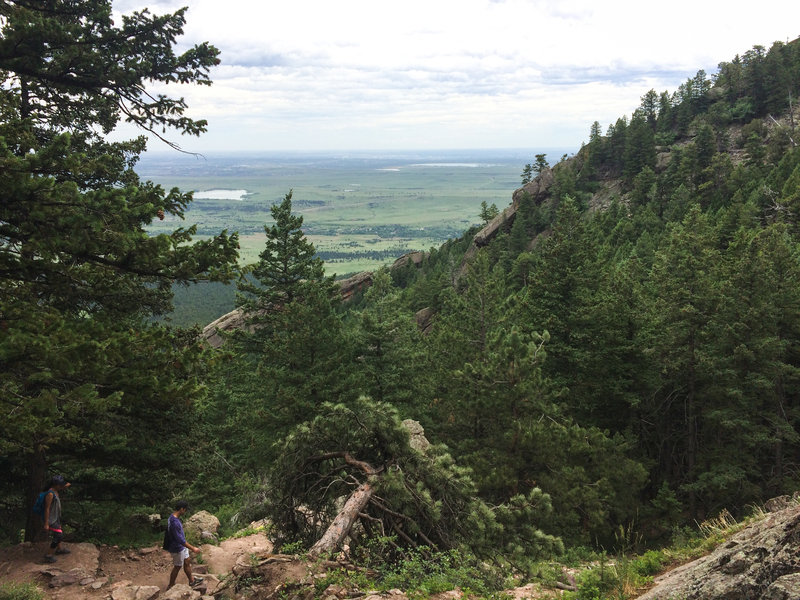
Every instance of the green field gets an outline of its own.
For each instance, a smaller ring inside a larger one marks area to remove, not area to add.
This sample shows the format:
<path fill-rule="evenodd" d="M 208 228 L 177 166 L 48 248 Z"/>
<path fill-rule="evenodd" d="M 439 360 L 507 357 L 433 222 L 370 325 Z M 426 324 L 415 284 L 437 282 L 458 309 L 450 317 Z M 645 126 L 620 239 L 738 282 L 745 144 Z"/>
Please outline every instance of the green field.
<path fill-rule="evenodd" d="M 408 154 L 390 156 L 278 155 L 235 155 L 201 158 L 180 156 L 146 156 L 136 170 L 144 177 L 169 188 L 175 186 L 185 191 L 206 192 L 210 190 L 246 190 L 242 200 L 196 197 L 183 223 L 172 217 L 153 224 L 150 230 L 153 234 L 169 231 L 180 225 L 198 224 L 198 238 L 215 234 L 224 229 L 241 233 L 241 263 L 255 262 L 264 244 L 264 225 L 271 222 L 269 207 L 292 189 L 294 213 L 304 216 L 304 233 L 313 242 L 329 273 L 340 275 L 377 268 L 412 250 L 426 250 L 460 234 L 479 220 L 481 201 L 502 209 L 510 203 L 512 193 L 519 185 L 521 169 L 532 153 Z"/>

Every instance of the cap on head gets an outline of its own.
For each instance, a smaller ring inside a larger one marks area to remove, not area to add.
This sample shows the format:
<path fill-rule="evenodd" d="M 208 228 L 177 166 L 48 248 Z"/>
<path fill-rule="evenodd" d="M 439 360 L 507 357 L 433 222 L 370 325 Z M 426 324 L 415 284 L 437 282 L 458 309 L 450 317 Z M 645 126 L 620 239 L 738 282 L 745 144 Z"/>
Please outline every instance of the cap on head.
<path fill-rule="evenodd" d="M 66 485 L 66 481 L 64 477 L 61 475 L 56 475 L 52 477 L 51 482 L 51 486 L 62 486 Z"/>

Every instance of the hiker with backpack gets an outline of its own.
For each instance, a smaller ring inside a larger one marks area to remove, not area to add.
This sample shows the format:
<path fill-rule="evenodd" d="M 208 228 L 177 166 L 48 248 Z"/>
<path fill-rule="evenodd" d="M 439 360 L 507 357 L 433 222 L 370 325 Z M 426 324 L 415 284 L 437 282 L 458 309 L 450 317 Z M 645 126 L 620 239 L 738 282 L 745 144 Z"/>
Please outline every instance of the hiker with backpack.
<path fill-rule="evenodd" d="M 51 480 L 46 490 L 40 493 L 33 510 L 42 517 L 44 530 L 50 532 L 52 536 L 50 546 L 44 558 L 45 562 L 50 563 L 56 562 L 56 555 L 71 553 L 69 549 L 62 547 L 63 535 L 61 520 L 62 508 L 60 494 L 71 485 L 62 475 L 56 475 Z"/>
<path fill-rule="evenodd" d="M 181 500 L 175 504 L 175 509 L 169 518 L 164 540 L 163 548 L 172 554 L 173 568 L 170 575 L 168 590 L 174 585 L 178 574 L 182 567 L 186 575 L 190 586 L 195 587 L 204 580 L 200 577 L 193 576 L 189 552 L 199 553 L 200 549 L 190 544 L 185 538 L 181 517 L 188 511 L 188 502 Z"/>

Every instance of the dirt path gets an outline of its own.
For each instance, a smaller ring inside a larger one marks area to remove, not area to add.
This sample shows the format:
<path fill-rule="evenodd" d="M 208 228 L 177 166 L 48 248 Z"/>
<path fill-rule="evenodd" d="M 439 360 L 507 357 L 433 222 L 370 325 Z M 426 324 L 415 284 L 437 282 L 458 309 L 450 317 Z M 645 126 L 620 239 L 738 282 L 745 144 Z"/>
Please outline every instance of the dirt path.
<path fill-rule="evenodd" d="M 39 544 L 21 544 L 7 548 L 0 548 L 0 581 L 34 582 L 53 600 L 76 600 L 108 597 L 111 590 L 126 586 L 155 586 L 162 590 L 166 589 L 172 565 L 170 555 L 158 546 L 135 549 L 127 549 L 89 544 L 64 544 L 71 550 L 70 554 L 58 556 L 55 564 L 46 564 L 43 559 L 47 542 Z M 200 554 L 192 560 L 195 573 L 204 573 L 211 593 L 217 581 L 229 573 L 238 560 L 249 561 L 251 555 L 261 555 L 272 551 L 272 545 L 263 533 L 224 541 L 218 545 L 202 545 Z M 187 583 L 182 571 L 178 577 L 177 583 Z"/>
<path fill-rule="evenodd" d="M 141 598 L 134 593 L 137 586 L 154 586 L 164 594 L 172 566 L 170 555 L 157 546 L 134 549 L 124 549 L 108 546 L 97 546 L 87 543 L 65 545 L 71 549 L 70 554 L 59 556 L 55 564 L 45 564 L 43 558 L 47 543 L 32 545 L 27 543 L 0 549 L 0 582 L 34 582 L 44 591 L 48 600 L 104 600 L 112 598 Z M 203 545 L 199 556 L 193 559 L 193 570 L 204 577 L 208 587 L 205 593 L 211 594 L 220 580 L 232 571 L 237 562 L 241 565 L 251 565 L 256 557 L 264 557 L 273 551 L 272 545 L 262 533 L 240 538 L 226 540 L 217 545 Z M 544 589 L 536 583 L 505 591 L 512 600 L 554 599 L 561 596 L 561 591 Z M 294 577 L 299 579 L 308 572 L 308 565 L 302 562 L 292 565 L 277 565 L 281 580 Z M 386 594 L 368 596 L 375 600 L 408 600 L 404 593 L 395 590 Z M 459 600 L 464 596 L 459 590 L 436 595 L 434 600 Z M 178 577 L 177 584 L 187 583 L 182 571 Z"/>

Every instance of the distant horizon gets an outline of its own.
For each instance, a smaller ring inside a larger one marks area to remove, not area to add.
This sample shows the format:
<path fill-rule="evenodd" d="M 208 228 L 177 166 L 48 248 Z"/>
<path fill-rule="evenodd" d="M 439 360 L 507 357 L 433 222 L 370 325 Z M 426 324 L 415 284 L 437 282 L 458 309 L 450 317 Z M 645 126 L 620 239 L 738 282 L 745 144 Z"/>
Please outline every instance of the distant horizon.
<path fill-rule="evenodd" d="M 478 148 L 418 148 L 390 149 L 372 148 L 350 149 L 324 149 L 252 150 L 248 149 L 236 150 L 215 150 L 200 152 L 194 152 L 187 149 L 177 150 L 169 148 L 157 149 L 149 149 L 141 154 L 141 160 L 153 159 L 200 160 L 207 158 L 240 157 L 269 157 L 273 158 L 312 157 L 347 159 L 377 159 L 389 160 L 393 158 L 406 159 L 417 157 L 437 158 L 438 157 L 495 156 L 503 158 L 519 158 L 531 163 L 536 154 L 545 153 L 549 160 L 554 156 L 573 155 L 581 148 L 561 147 L 510 147 Z"/>
<path fill-rule="evenodd" d="M 160 150 L 148 149 L 142 154 L 208 154 L 212 155 L 225 154 L 310 154 L 317 153 L 321 154 L 374 153 L 388 154 L 393 153 L 446 153 L 487 152 L 524 152 L 537 151 L 543 148 L 550 150 L 570 150 L 569 146 L 531 147 L 522 146 L 516 147 L 479 147 L 450 147 L 428 148 L 423 147 L 393 148 L 368 147 L 360 148 L 330 148 L 280 149 L 215 149 L 202 152 L 193 152 L 185 148 L 179 150 L 166 147 Z"/>

